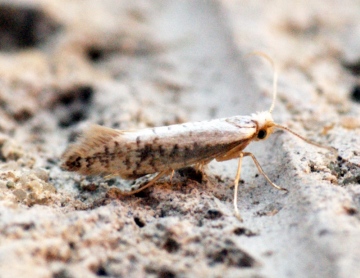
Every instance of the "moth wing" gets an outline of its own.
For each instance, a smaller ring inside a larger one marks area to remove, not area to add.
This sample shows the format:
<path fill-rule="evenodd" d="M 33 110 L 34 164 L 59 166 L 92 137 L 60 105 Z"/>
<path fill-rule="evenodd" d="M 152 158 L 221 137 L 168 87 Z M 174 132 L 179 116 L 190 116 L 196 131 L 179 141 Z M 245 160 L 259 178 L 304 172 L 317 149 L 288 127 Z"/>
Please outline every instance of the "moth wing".
<path fill-rule="evenodd" d="M 82 174 L 101 174 L 102 172 L 100 167 L 97 168 L 101 171 L 101 173 L 91 169 L 96 169 L 96 167 L 87 167 L 83 160 L 92 156 L 98 152 L 100 153 L 104 151 L 104 146 L 106 146 L 112 141 L 125 133 L 124 131 L 109 128 L 97 125 L 92 125 L 82 133 L 82 135 L 78 138 L 77 142 L 72 144 L 66 149 L 61 158 L 62 162 L 61 168 L 68 171 L 76 171 Z"/>

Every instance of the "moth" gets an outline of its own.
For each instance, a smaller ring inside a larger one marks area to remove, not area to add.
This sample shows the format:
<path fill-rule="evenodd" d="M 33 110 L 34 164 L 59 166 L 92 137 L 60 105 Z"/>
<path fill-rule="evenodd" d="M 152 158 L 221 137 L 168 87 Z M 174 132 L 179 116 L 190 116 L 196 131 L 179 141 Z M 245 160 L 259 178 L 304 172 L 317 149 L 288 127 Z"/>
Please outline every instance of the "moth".
<path fill-rule="evenodd" d="M 287 190 L 273 183 L 265 173 L 253 153 L 243 151 L 251 142 L 266 140 L 276 128 L 286 130 L 310 144 L 333 151 L 334 149 L 310 141 L 286 127 L 275 123 L 271 115 L 275 102 L 277 90 L 277 71 L 274 69 L 273 88 L 273 100 L 269 110 L 252 114 L 248 116 L 235 116 L 226 118 L 180 124 L 135 130 L 117 130 L 101 126 L 94 125 L 84 132 L 77 142 L 69 146 L 62 156 L 62 169 L 69 171 L 73 171 L 83 175 L 119 176 L 124 179 L 136 179 L 145 175 L 158 173 L 153 179 L 136 190 L 121 193 L 125 195 L 134 194 L 153 185 L 163 176 L 171 174 L 175 170 L 191 165 L 195 166 L 200 169 L 214 159 L 218 161 L 224 161 L 232 159 L 238 159 L 238 165 L 234 183 L 234 197 L 233 201 L 235 216 L 242 221 L 237 205 L 237 197 L 243 157 L 249 156 L 254 162 L 258 170 L 273 187 L 280 190 L 287 191 Z M 275 69 L 273 61 L 266 55 L 262 53 L 255 53 L 268 59 Z"/>

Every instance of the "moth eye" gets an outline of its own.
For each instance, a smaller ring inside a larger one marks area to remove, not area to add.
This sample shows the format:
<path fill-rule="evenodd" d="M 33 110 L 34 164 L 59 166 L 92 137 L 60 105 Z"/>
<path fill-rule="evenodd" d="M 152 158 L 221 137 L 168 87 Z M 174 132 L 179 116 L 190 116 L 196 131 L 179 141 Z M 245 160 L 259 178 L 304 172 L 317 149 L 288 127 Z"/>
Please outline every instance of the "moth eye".
<path fill-rule="evenodd" d="M 265 130 L 260 130 L 258 133 L 257 138 L 260 139 L 264 139 L 267 135 L 267 131 Z"/>

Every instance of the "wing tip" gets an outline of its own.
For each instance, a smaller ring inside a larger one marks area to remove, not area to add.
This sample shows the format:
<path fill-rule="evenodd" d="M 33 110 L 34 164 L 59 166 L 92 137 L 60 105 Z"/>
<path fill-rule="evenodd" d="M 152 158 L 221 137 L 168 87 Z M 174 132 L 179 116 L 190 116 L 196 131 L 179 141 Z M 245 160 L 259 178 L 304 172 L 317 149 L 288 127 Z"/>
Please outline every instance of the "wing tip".
<path fill-rule="evenodd" d="M 61 157 L 61 169 L 68 171 L 72 171 L 86 174 L 89 173 L 90 169 L 88 169 L 84 166 L 85 162 L 84 159 L 91 158 L 96 150 L 100 147 L 104 146 L 111 140 L 115 137 L 119 135 L 122 131 L 117 130 L 105 127 L 98 125 L 92 125 L 82 133 L 76 141 L 76 142 L 68 146 L 68 147 L 64 152 Z"/>

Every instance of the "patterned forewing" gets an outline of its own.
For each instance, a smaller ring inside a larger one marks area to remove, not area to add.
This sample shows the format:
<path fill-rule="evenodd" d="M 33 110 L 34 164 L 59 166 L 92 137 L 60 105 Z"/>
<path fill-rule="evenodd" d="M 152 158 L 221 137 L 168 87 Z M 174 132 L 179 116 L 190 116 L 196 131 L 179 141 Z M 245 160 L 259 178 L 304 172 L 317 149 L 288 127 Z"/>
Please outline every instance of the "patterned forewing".
<path fill-rule="evenodd" d="M 131 131 L 118 131 L 98 126 L 94 126 L 75 144 L 64 154 L 64 162 L 63 167 L 67 170 L 76 171 L 82 174 L 93 175 L 118 175 L 124 178 L 134 178 L 168 169 L 176 169 L 204 161 L 208 161 L 224 153 L 241 144 L 247 145 L 255 132 L 257 127 L 250 117 L 237 116 L 231 118 L 175 125 Z"/>

